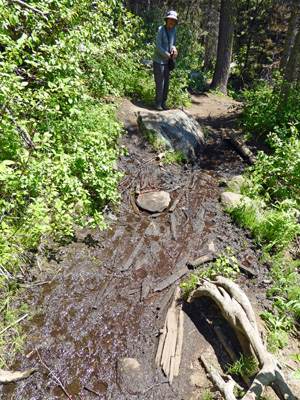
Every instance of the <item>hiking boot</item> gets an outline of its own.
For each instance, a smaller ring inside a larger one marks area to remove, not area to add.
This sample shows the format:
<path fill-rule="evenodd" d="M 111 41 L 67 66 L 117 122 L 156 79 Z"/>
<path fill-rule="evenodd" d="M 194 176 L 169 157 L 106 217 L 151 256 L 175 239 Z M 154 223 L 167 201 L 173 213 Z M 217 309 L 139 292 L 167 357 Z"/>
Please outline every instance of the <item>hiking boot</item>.
<path fill-rule="evenodd" d="M 161 105 L 156 105 L 155 108 L 157 111 L 163 111 L 163 109 Z"/>
<path fill-rule="evenodd" d="M 162 106 L 163 111 L 164 110 L 170 110 L 170 108 L 164 104 Z"/>

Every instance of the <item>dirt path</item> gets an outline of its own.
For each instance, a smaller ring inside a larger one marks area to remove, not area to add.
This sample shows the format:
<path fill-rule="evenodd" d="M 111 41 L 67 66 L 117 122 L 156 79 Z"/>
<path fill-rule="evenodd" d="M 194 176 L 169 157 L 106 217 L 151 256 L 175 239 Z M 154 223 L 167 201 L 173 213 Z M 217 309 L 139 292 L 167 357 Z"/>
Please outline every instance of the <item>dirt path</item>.
<path fill-rule="evenodd" d="M 182 357 L 179 376 L 169 385 L 166 378 L 154 361 L 159 338 L 175 287 L 185 276 L 168 286 L 164 285 L 168 277 L 184 268 L 189 259 L 195 259 L 206 253 L 209 244 L 214 243 L 215 250 L 221 252 L 227 247 L 234 251 L 240 263 L 255 270 L 257 275 L 254 283 L 243 275 L 238 279 L 241 286 L 251 298 L 255 308 L 262 309 L 268 303 L 265 297 L 267 268 L 258 262 L 260 254 L 247 234 L 237 228 L 219 204 L 220 182 L 243 172 L 247 165 L 221 133 L 220 128 L 234 128 L 238 103 L 222 96 L 192 96 L 193 104 L 187 112 L 196 118 L 207 134 L 207 148 L 196 166 L 162 166 L 155 153 L 138 131 L 135 113 L 143 106 L 125 100 L 118 114 L 128 132 L 121 141 L 128 147 L 129 153 L 118 161 L 118 168 L 125 173 L 120 186 L 122 201 L 118 207 L 106 210 L 111 229 L 102 232 L 88 229 L 78 230 L 74 241 L 66 246 L 53 248 L 48 253 L 48 267 L 44 266 L 44 279 L 50 283 L 28 289 L 28 303 L 36 312 L 35 318 L 24 324 L 28 339 L 13 368 L 18 370 L 38 365 L 40 371 L 20 383 L 3 386 L 0 390 L 3 399 L 37 399 L 50 400 L 66 398 L 92 400 L 97 398 L 118 400 L 145 399 L 192 400 L 203 399 L 205 390 L 211 386 L 199 361 L 200 354 L 205 354 L 211 363 L 224 365 L 230 361 L 215 336 L 212 327 L 215 323 L 222 325 L 220 316 L 212 304 L 197 304 L 184 308 L 184 335 Z M 173 226 L 177 229 L 172 231 L 170 213 L 166 212 L 155 216 L 137 210 L 132 206 L 137 185 L 144 191 L 162 189 L 168 191 L 173 203 L 180 194 L 181 199 L 173 214 Z M 126 357 L 134 358 L 141 366 L 135 373 L 122 378 L 117 364 Z"/>

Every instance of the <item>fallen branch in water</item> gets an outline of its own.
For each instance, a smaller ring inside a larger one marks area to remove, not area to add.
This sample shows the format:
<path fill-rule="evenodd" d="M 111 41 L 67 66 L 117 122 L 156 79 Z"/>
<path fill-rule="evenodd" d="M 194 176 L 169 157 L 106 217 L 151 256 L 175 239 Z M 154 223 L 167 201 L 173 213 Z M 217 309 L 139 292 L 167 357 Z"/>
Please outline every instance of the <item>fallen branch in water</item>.
<path fill-rule="evenodd" d="M 60 380 L 56 375 L 45 363 L 41 358 L 40 354 L 39 353 L 37 349 L 36 351 L 37 353 L 40 361 L 42 364 L 49 372 L 52 377 L 58 384 L 64 393 L 68 398 L 69 400 L 73 400 L 72 398 L 66 390 L 64 386 Z"/>

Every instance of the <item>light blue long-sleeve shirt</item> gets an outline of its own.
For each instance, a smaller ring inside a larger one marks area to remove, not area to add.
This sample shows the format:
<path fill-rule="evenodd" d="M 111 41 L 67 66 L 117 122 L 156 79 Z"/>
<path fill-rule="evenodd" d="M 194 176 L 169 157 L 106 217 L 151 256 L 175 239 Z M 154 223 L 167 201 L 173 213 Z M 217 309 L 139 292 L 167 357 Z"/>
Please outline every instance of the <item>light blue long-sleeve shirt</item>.
<path fill-rule="evenodd" d="M 163 25 L 158 28 L 158 31 L 156 39 L 156 45 L 153 60 L 154 61 L 160 64 L 167 64 L 169 59 L 170 51 L 171 49 L 171 51 L 176 48 L 176 30 L 175 26 L 168 31 L 169 37 L 169 43 L 168 41 L 168 37 L 166 31 L 165 25 Z M 169 46 L 170 43 L 170 48 Z"/>

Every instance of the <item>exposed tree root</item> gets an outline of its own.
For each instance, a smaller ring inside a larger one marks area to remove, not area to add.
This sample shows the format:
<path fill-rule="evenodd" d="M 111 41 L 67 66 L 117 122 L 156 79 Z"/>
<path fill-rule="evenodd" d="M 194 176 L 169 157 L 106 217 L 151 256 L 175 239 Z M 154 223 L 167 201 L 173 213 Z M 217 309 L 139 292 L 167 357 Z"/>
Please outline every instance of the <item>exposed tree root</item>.
<path fill-rule="evenodd" d="M 207 280 L 203 280 L 201 285 L 190 294 L 188 302 L 191 302 L 195 299 L 205 296 L 210 297 L 217 304 L 221 311 L 223 316 L 234 329 L 243 351 L 246 355 L 250 353 L 256 356 L 260 369 L 242 400 L 257 400 L 267 386 L 271 386 L 280 400 L 296 400 L 285 380 L 282 367 L 275 357 L 266 350 L 260 338 L 254 313 L 248 298 L 237 284 L 228 279 L 221 276 L 216 276 L 213 281 Z M 210 366 L 209 377 L 218 388 L 226 400 L 236 400 L 233 391 L 235 383 L 232 379 L 226 381 Z"/>

